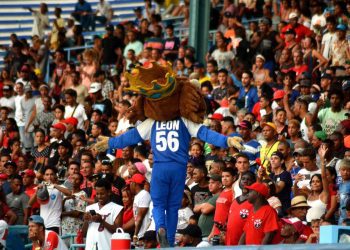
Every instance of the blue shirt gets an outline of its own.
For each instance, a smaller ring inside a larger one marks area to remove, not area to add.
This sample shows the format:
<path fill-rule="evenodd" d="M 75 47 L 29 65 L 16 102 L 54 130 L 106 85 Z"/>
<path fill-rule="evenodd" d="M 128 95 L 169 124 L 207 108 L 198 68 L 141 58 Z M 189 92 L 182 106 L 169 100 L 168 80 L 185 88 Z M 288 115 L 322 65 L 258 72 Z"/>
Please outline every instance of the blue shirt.
<path fill-rule="evenodd" d="M 348 200 L 350 197 L 350 181 L 348 181 L 341 183 L 339 186 L 340 204 L 340 213 L 339 220 L 339 224 L 340 226 L 342 222 L 346 217 L 347 219 L 346 210 L 346 204 Z"/>
<path fill-rule="evenodd" d="M 242 143 L 244 144 L 242 145 L 246 148 L 240 152 L 243 153 L 247 155 L 249 159 L 250 164 L 251 166 L 255 164 L 256 162 L 254 161 L 258 158 L 260 158 L 260 150 L 261 146 L 259 142 L 255 140 L 251 140 L 247 142 Z"/>
<path fill-rule="evenodd" d="M 186 166 L 189 157 L 188 153 L 189 145 L 191 137 L 198 137 L 199 139 L 219 147 L 227 148 L 227 137 L 220 134 L 209 129 L 205 126 L 201 124 L 194 123 L 184 118 L 181 118 L 170 121 L 156 121 L 151 119 L 147 119 L 135 128 L 119 136 L 109 139 L 109 150 L 116 148 L 123 148 L 130 145 L 134 145 L 144 140 L 150 140 L 155 164 L 160 163 L 175 162 L 180 164 Z"/>
<path fill-rule="evenodd" d="M 92 10 L 91 5 L 87 2 L 85 0 L 83 4 L 81 4 L 78 2 L 75 6 L 75 12 L 80 12 L 82 11 L 85 12 L 83 11 L 88 12 L 92 12 Z"/>
<path fill-rule="evenodd" d="M 244 103 L 244 108 L 247 108 L 249 112 L 251 112 L 255 103 L 257 103 L 259 99 L 258 97 L 257 90 L 255 87 L 251 86 L 248 91 L 249 92 L 245 92 L 245 88 L 242 86 L 241 88 L 240 86 L 239 99 L 240 101 Z"/>

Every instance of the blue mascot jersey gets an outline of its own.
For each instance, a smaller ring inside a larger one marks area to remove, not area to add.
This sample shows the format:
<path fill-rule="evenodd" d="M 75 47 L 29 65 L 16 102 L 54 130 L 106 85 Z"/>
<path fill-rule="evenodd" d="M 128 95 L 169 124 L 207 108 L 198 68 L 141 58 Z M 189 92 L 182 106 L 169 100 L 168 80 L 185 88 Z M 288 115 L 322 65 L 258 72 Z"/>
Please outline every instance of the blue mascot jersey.
<path fill-rule="evenodd" d="M 191 137 L 196 137 L 204 141 L 219 147 L 227 148 L 227 137 L 213 131 L 212 131 L 205 126 L 201 124 L 194 123 L 184 118 L 180 118 L 172 121 L 157 121 L 150 119 L 148 119 L 135 128 L 117 137 L 111 138 L 109 141 L 109 150 L 117 148 L 123 148 L 127 146 L 136 144 L 144 140 L 150 140 L 152 148 L 154 160 L 155 163 L 170 162 L 176 162 L 182 165 L 186 165 L 188 160 L 188 155 L 189 145 Z"/>

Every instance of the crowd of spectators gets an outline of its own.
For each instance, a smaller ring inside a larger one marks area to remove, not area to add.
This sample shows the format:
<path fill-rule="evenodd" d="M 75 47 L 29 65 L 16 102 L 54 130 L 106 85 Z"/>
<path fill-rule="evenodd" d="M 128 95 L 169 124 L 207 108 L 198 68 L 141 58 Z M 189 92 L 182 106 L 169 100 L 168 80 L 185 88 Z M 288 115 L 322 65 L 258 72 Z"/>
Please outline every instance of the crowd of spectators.
<path fill-rule="evenodd" d="M 151 183 L 153 158 L 149 142 L 116 150 L 113 159 L 95 151 L 92 146 L 99 136 L 118 136 L 136 125 L 128 120 L 127 112 L 138 95 L 124 89 L 130 84 L 123 74 L 137 65 L 149 67 L 155 62 L 164 66 L 170 62 L 176 75 L 198 80 L 207 106 L 205 125 L 224 135 L 242 137 L 244 150 L 218 148 L 194 138 L 189 149 L 186 184 L 178 220 L 176 242 L 178 246 L 203 246 L 214 245 L 319 243 L 320 227 L 324 225 L 350 225 L 350 48 L 347 36 L 350 19 L 350 1 L 303 0 L 211 1 L 210 28 L 217 31 L 205 58 L 195 58 L 197 48 L 189 46 L 187 37 L 176 37 L 176 29 L 170 22 L 164 22 L 151 1 L 145 0 L 145 8 L 136 8 L 134 20 L 113 25 L 113 12 L 107 0 L 101 0 L 95 11 L 87 1 L 79 0 L 72 15 L 72 19 L 63 20 L 60 7 L 54 9 L 55 17 L 48 35 L 43 31 L 50 26 L 47 5 L 42 3 L 39 10 L 29 9 L 35 18 L 31 42 L 11 34 L 11 45 L 6 50 L 5 66 L 0 75 L 0 204 L 0 219 L 11 225 L 29 225 L 29 238 L 33 240 L 33 247 L 42 247 L 54 241 L 64 250 L 64 243 L 56 235 L 77 234 L 77 242 L 86 243 L 86 249 L 110 249 L 110 238 L 118 226 L 131 235 L 135 245 L 151 248 L 158 246 L 152 212 L 152 200 L 149 192 Z M 92 48 L 72 51 L 72 61 L 67 61 L 65 48 L 85 45 L 84 31 L 94 30 L 96 20 L 106 26 L 103 36 L 94 36 Z M 189 27 L 189 1 L 168 10 L 171 15 L 183 16 L 181 27 Z M 48 68 L 49 82 L 43 81 Z"/>

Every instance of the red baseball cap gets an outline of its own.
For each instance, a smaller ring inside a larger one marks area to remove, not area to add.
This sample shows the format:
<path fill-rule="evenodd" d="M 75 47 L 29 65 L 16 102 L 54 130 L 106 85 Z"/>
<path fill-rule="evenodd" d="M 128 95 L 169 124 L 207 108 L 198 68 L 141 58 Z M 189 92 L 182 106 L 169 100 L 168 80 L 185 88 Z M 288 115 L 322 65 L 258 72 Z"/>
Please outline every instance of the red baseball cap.
<path fill-rule="evenodd" d="M 8 179 L 8 175 L 6 174 L 1 173 L 0 176 L 0 180 L 7 180 Z"/>
<path fill-rule="evenodd" d="M 137 184 L 143 184 L 146 180 L 145 176 L 141 174 L 137 174 L 139 173 L 135 174 L 132 177 L 125 182 L 128 184 L 129 184 L 133 182 Z"/>
<path fill-rule="evenodd" d="M 344 146 L 349 149 L 350 147 L 350 135 L 348 135 L 344 137 Z"/>
<path fill-rule="evenodd" d="M 284 223 L 292 225 L 298 233 L 302 233 L 304 229 L 305 226 L 304 225 L 301 220 L 295 217 L 291 217 L 293 218 L 281 218 L 281 219 Z"/>
<path fill-rule="evenodd" d="M 67 131 L 66 130 L 66 126 L 62 123 L 61 122 L 57 123 L 51 126 L 53 128 L 61 130 L 63 132 Z"/>
<path fill-rule="evenodd" d="M 243 128 L 245 128 L 251 130 L 252 128 L 252 126 L 250 122 L 246 120 L 243 120 L 243 121 L 239 123 L 238 127 Z"/>
<path fill-rule="evenodd" d="M 249 190 L 253 190 L 257 192 L 266 198 L 266 196 L 267 198 L 269 194 L 269 190 L 268 188 L 265 184 L 256 182 L 254 183 L 253 184 L 249 186 L 245 186 L 245 188 Z"/>
<path fill-rule="evenodd" d="M 224 117 L 223 116 L 223 115 L 219 113 L 215 113 L 210 117 L 208 118 L 211 119 L 215 120 L 222 121 Z"/>
<path fill-rule="evenodd" d="M 66 124 L 70 124 L 74 126 L 77 126 L 78 124 L 78 120 L 74 117 L 70 117 L 66 119 L 62 121 L 62 122 Z"/>
<path fill-rule="evenodd" d="M 24 170 L 21 174 L 22 176 L 27 175 L 29 177 L 36 177 L 36 175 L 34 171 L 30 169 L 28 169 Z"/>
<path fill-rule="evenodd" d="M 273 100 L 278 100 L 283 98 L 285 94 L 284 90 L 278 90 L 274 92 L 273 96 Z"/>

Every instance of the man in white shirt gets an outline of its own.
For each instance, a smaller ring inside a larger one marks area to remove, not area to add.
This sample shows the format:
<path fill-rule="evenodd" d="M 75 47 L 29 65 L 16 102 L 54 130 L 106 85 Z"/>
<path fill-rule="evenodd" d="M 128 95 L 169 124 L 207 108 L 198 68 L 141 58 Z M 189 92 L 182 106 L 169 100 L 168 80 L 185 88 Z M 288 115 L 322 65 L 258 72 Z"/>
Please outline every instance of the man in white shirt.
<path fill-rule="evenodd" d="M 76 118 L 78 121 L 77 129 L 81 129 L 86 131 L 89 125 L 89 121 L 87 116 L 83 105 L 78 103 L 77 102 L 77 93 L 75 90 L 71 89 L 66 89 L 64 95 L 65 93 L 65 103 L 66 101 L 65 109 L 65 113 L 64 115 L 65 119 L 72 117 Z"/>
<path fill-rule="evenodd" d="M 24 98 L 24 86 L 22 82 L 19 82 L 15 84 L 15 91 L 17 94 L 15 97 L 15 118 L 19 131 L 20 135 L 21 143 L 23 143 L 23 139 L 25 135 L 24 133 L 25 127 L 25 121 L 23 115 L 23 113 L 21 107 L 21 99 Z"/>
<path fill-rule="evenodd" d="M 331 49 L 335 41 L 336 42 L 338 39 L 336 33 L 336 21 L 334 17 L 332 16 L 326 18 L 326 26 L 328 31 L 327 33 L 323 35 L 321 44 L 321 52 L 323 56 L 327 59 L 330 59 L 331 51 Z"/>
<path fill-rule="evenodd" d="M 111 249 L 111 239 L 112 235 L 116 230 L 117 228 L 122 226 L 123 211 L 123 207 L 114 203 L 115 202 L 110 202 L 111 183 L 104 178 L 102 178 L 96 182 L 95 186 L 96 196 L 98 202 L 91 205 L 87 206 L 86 211 L 84 215 L 84 221 L 82 230 L 84 235 L 86 236 L 86 245 L 85 249 L 94 249 L 98 250 Z"/>
<path fill-rule="evenodd" d="M 45 169 L 43 178 L 45 183 L 39 185 L 35 194 L 30 199 L 28 203 L 31 207 L 37 200 L 40 205 L 40 215 L 45 222 L 45 229 L 53 231 L 59 234 L 59 230 L 61 223 L 62 203 L 62 199 L 63 195 L 61 191 L 67 196 L 71 194 L 69 190 L 62 188 L 55 184 L 57 180 L 57 170 L 55 167 L 47 166 Z"/>
<path fill-rule="evenodd" d="M 15 106 L 15 98 L 13 95 L 13 90 L 12 86 L 8 85 L 5 85 L 3 88 L 3 97 L 0 98 L 0 106 L 3 107 L 7 107 L 9 110 L 9 117 L 12 118 L 14 117 L 16 107 Z"/>
<path fill-rule="evenodd" d="M 111 21 L 113 13 L 113 11 L 108 1 L 102 0 L 100 0 L 96 8 L 96 12 L 94 13 L 95 19 L 93 22 L 93 24 L 92 29 L 95 30 L 95 24 L 96 20 L 100 22 L 101 24 L 105 25 L 106 23 Z"/>
<path fill-rule="evenodd" d="M 46 3 L 41 3 L 40 6 L 40 10 L 34 10 L 31 8 L 27 8 L 32 14 L 34 17 L 33 29 L 32 32 L 33 36 L 37 35 L 41 39 L 43 39 L 45 34 L 45 32 L 44 34 L 45 29 L 49 27 L 49 18 L 47 14 L 48 12 L 48 7 Z"/>
<path fill-rule="evenodd" d="M 306 148 L 308 149 L 304 149 L 300 158 L 301 163 L 302 161 L 303 167 L 298 173 L 295 177 L 295 183 L 299 189 L 306 189 L 310 190 L 311 188 L 310 183 L 311 177 L 315 174 L 321 174 L 321 170 L 319 168 L 316 164 L 316 153 L 314 149 L 312 148 Z"/>
<path fill-rule="evenodd" d="M 149 193 L 144 189 L 144 185 L 146 181 L 145 176 L 138 174 L 134 174 L 127 182 L 130 186 L 131 193 L 135 195 L 134 200 L 133 207 L 133 211 L 135 222 L 135 229 L 133 239 L 134 242 L 137 242 L 141 238 L 142 238 L 150 223 L 149 216 L 148 217 L 150 203 L 151 201 L 151 197 Z"/>

